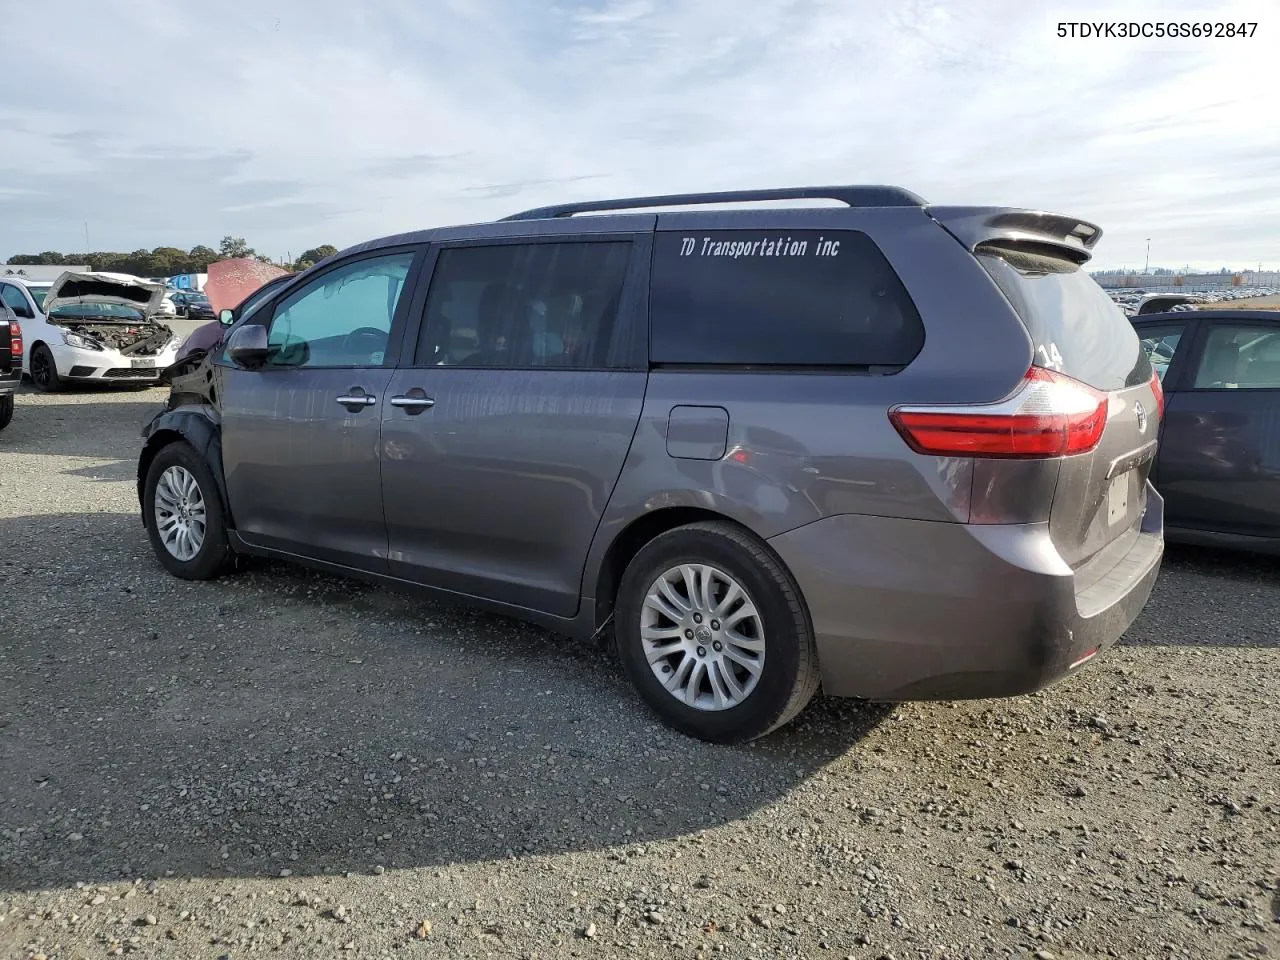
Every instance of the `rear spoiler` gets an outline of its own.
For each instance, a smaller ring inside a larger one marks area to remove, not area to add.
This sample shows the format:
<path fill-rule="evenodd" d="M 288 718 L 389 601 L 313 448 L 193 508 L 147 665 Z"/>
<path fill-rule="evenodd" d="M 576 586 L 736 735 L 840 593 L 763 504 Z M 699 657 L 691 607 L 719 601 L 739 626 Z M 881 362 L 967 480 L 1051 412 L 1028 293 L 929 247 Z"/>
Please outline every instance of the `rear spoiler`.
<path fill-rule="evenodd" d="M 1046 212 L 1010 208 L 931 206 L 924 211 L 972 252 L 984 245 L 1012 245 L 1066 258 L 1077 264 L 1087 263 L 1102 232 L 1098 226 L 1079 219 Z"/>

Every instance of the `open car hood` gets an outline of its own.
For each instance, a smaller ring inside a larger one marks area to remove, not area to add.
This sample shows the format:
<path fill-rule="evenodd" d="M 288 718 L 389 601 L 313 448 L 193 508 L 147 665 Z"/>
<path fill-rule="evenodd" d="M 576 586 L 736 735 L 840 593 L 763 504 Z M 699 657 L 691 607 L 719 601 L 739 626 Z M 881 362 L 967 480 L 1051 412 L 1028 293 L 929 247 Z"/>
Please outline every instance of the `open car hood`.
<path fill-rule="evenodd" d="M 46 316 L 50 315 L 59 307 L 75 304 L 90 303 L 115 304 L 141 310 L 148 320 L 159 309 L 167 293 L 163 285 L 150 283 L 113 274 L 64 272 L 54 281 L 47 294 L 43 306 Z"/>

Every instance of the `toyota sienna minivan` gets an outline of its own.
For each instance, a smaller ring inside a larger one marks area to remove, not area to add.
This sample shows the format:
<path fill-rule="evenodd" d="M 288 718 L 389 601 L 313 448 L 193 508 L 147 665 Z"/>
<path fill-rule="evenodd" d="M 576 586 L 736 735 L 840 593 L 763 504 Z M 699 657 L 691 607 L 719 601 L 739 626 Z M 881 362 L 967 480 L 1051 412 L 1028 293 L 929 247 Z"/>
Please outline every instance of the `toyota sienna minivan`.
<path fill-rule="evenodd" d="M 527 211 L 499 222 L 405 233 L 357 245 L 290 279 L 234 324 L 220 347 L 175 369 L 168 406 L 144 428 L 137 480 L 143 519 L 160 563 L 179 578 L 214 578 L 239 554 L 278 557 L 480 606 L 571 635 L 609 641 L 642 699 L 675 729 L 714 742 L 745 742 L 789 722 L 817 692 L 886 701 L 1003 697 L 1028 693 L 1070 674 L 1117 640 L 1146 604 L 1163 555 L 1163 503 L 1148 481 L 1163 405 L 1160 385 L 1127 319 L 1085 271 L 1101 230 L 1077 218 L 1021 209 L 933 206 L 901 188 L 848 186 L 698 194 L 570 204 Z"/>

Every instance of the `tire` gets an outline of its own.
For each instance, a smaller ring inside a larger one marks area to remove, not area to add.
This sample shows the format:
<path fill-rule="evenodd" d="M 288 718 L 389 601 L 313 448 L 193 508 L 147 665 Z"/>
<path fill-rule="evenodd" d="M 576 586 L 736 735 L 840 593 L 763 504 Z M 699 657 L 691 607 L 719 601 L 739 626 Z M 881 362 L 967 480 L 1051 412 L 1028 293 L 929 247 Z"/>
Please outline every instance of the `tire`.
<path fill-rule="evenodd" d="M 728 523 L 700 522 L 664 532 L 644 546 L 630 562 L 620 583 L 614 618 L 615 646 L 624 669 L 643 700 L 669 725 L 691 737 L 719 744 L 742 743 L 761 737 L 789 722 L 806 706 L 820 685 L 819 663 L 812 628 L 797 585 L 782 564 L 760 540 Z M 646 600 L 652 588 L 657 596 L 659 577 L 667 578 L 683 607 L 667 601 L 667 610 L 683 615 L 679 624 Z M 656 645 L 674 650 L 651 666 L 646 651 L 656 644 L 643 633 L 666 634 Z M 708 570 L 713 571 L 711 603 L 688 599 L 700 591 Z M 733 580 L 755 610 L 754 624 L 741 599 L 726 603 L 732 587 Z M 698 589 L 684 587 L 685 565 L 691 568 Z M 679 699 L 659 678 L 658 671 L 682 691 Z M 746 640 L 760 652 L 736 645 Z M 698 675 L 697 688 L 687 679 Z M 754 674 L 742 664 L 754 663 Z"/>
<path fill-rule="evenodd" d="M 40 343 L 33 348 L 32 355 L 29 362 L 30 378 L 36 389 L 42 392 L 56 392 L 64 388 L 64 382 L 58 373 L 53 355 L 46 344 Z"/>
<path fill-rule="evenodd" d="M 13 418 L 15 407 L 15 401 L 14 394 L 10 394 L 0 395 L 0 431 L 9 425 Z"/>
<path fill-rule="evenodd" d="M 153 549 L 161 565 L 175 576 L 190 580 L 214 579 L 226 570 L 233 555 L 228 542 L 224 511 L 219 490 L 209 467 L 190 445 L 183 441 L 175 441 L 158 451 L 148 469 L 144 485 L 143 508 L 144 520 Z M 197 500 L 203 510 L 204 526 L 197 548 L 188 555 L 187 551 L 192 545 L 192 535 L 167 544 L 160 528 L 185 527 L 189 532 L 199 526 L 193 522 Z M 162 498 L 169 506 L 162 510 L 157 504 L 157 492 L 166 476 Z M 188 513 L 187 519 L 182 514 L 184 500 Z M 162 513 L 158 524 L 157 513 Z"/>

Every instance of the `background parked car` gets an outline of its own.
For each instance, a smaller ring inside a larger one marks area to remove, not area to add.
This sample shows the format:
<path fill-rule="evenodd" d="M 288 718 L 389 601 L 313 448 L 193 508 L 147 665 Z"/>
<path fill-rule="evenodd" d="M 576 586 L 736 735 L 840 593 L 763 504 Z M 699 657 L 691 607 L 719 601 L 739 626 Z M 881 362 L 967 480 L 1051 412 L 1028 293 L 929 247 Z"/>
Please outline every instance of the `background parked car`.
<path fill-rule="evenodd" d="M 196 292 L 185 295 L 185 305 L 187 320 L 215 321 L 217 316 L 209 300 L 203 293 Z"/>
<path fill-rule="evenodd" d="M 14 392 L 20 381 L 23 349 L 22 329 L 19 320 L 11 308 L 0 299 L 0 431 L 11 422 L 14 412 Z"/>
<path fill-rule="evenodd" d="M 1166 409 L 1152 480 L 1165 498 L 1166 536 L 1170 539 L 1280 553 L 1280 312 L 1203 310 L 1136 317 L 1132 320 L 1152 364 L 1163 381 Z"/>
<path fill-rule="evenodd" d="M 23 295 L 24 369 L 38 390 L 58 390 L 69 381 L 155 383 L 174 355 L 180 341 L 171 328 L 157 320 L 156 311 L 165 295 L 163 287 L 114 274 L 65 272 L 53 282 L 44 300 L 45 313 L 37 310 L 24 287 L 14 289 Z M 0 288 L 0 296 L 12 295 Z"/>

